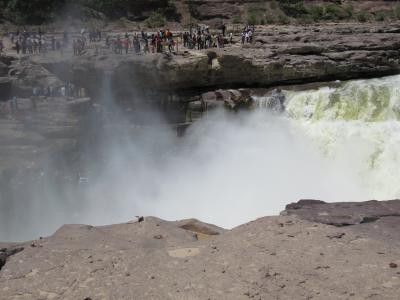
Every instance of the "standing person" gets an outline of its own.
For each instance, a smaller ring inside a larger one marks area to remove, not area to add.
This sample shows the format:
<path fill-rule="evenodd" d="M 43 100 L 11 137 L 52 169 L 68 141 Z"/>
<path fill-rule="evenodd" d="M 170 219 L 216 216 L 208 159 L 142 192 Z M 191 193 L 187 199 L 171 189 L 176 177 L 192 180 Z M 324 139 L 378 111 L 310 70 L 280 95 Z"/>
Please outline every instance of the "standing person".
<path fill-rule="evenodd" d="M 123 42 L 121 38 L 119 38 L 118 41 L 118 54 L 122 54 L 123 50 Z"/>
<path fill-rule="evenodd" d="M 144 54 L 150 53 L 149 52 L 149 42 L 147 37 L 145 37 L 144 42 L 144 48 L 143 50 Z"/>
<path fill-rule="evenodd" d="M 158 33 L 155 38 L 156 53 L 160 53 L 162 49 L 160 36 Z"/>
<path fill-rule="evenodd" d="M 66 44 L 62 44 L 61 46 L 60 44 L 60 53 L 61 57 L 63 57 L 64 51 L 64 45 Z"/>
<path fill-rule="evenodd" d="M 183 35 L 183 45 L 184 47 L 188 47 L 188 37 L 189 35 L 186 31 Z"/>
<path fill-rule="evenodd" d="M 137 49 L 136 53 L 139 54 L 140 54 L 141 50 L 141 46 L 140 41 L 138 36 L 136 36 L 136 45 Z"/>
<path fill-rule="evenodd" d="M 14 112 L 18 110 L 18 100 L 16 96 L 14 96 L 11 102 L 11 111 Z"/>
<path fill-rule="evenodd" d="M 22 40 L 22 54 L 26 55 L 24 54 L 26 54 L 27 46 L 27 42 L 25 36 Z"/>
<path fill-rule="evenodd" d="M 36 39 L 33 41 L 33 54 L 37 54 L 38 52 L 38 43 Z"/>
<path fill-rule="evenodd" d="M 18 38 L 15 44 L 15 46 L 17 53 L 17 55 L 19 55 L 21 46 L 20 43 L 20 42 Z"/>
<path fill-rule="evenodd" d="M 125 53 L 128 54 L 129 48 L 129 39 L 127 38 L 125 38 L 124 43 Z"/>
<path fill-rule="evenodd" d="M 63 39 L 64 45 L 67 45 L 69 40 L 68 33 L 67 31 L 64 31 L 63 35 Z"/>
<path fill-rule="evenodd" d="M 168 44 L 169 52 L 173 52 L 174 50 L 175 43 L 172 37 L 171 37 L 168 42 Z"/>
<path fill-rule="evenodd" d="M 76 56 L 77 54 L 77 43 L 75 39 L 73 39 L 73 55 Z"/>
<path fill-rule="evenodd" d="M 37 86 L 33 87 L 33 91 L 32 92 L 33 96 L 31 98 L 32 106 L 33 110 L 36 110 L 37 105 L 36 103 L 37 97 L 38 99 L 40 94 L 39 89 L 39 87 L 35 87 Z"/>
<path fill-rule="evenodd" d="M 151 53 L 155 53 L 156 45 L 156 38 L 154 34 L 152 34 L 151 39 L 150 45 L 151 47 Z"/>
<path fill-rule="evenodd" d="M 53 35 L 51 41 L 52 47 L 52 51 L 55 51 L 56 49 L 56 40 L 54 36 Z"/>
<path fill-rule="evenodd" d="M 33 54 L 33 43 L 31 38 L 28 38 L 27 40 L 27 44 L 28 52 L 29 54 Z"/>
<path fill-rule="evenodd" d="M 196 39 L 197 45 L 197 49 L 200 50 L 201 50 L 201 35 L 197 35 L 197 41 Z"/>
<path fill-rule="evenodd" d="M 222 26 L 222 34 L 224 38 L 225 36 L 226 30 L 226 26 L 224 23 Z"/>

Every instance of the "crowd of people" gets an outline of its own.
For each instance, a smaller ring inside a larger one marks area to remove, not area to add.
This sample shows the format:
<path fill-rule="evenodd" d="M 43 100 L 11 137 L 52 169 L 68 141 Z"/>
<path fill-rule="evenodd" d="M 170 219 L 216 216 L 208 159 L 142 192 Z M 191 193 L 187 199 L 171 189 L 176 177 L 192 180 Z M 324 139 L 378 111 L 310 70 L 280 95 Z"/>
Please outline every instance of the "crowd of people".
<path fill-rule="evenodd" d="M 113 53 L 122 54 L 124 53 L 127 54 L 131 51 L 135 53 L 140 53 L 142 48 L 140 39 L 139 35 L 135 33 L 132 37 L 131 37 L 127 32 L 123 38 L 119 35 L 118 35 L 114 37 L 107 35 L 105 42 L 105 45 L 107 49 L 111 49 Z M 144 45 L 143 49 L 146 48 L 148 52 L 148 44 L 147 40 L 143 40 L 143 44 L 145 42 L 147 46 L 147 49 Z"/>
<path fill-rule="evenodd" d="M 84 28 L 78 33 L 74 33 L 71 44 L 69 37 L 70 33 L 64 31 L 61 37 L 53 34 L 46 40 L 40 28 L 35 32 L 19 31 L 15 34 L 10 34 L 10 38 L 15 50 L 19 54 L 28 55 L 48 52 L 49 48 L 53 51 L 60 51 L 62 56 L 65 49 L 73 49 L 73 55 L 81 56 L 85 53 L 89 44 L 93 44 L 97 54 L 99 48 L 107 49 L 117 54 L 130 53 L 141 54 L 169 52 L 177 52 L 180 45 L 188 49 L 195 49 L 199 50 L 213 48 L 224 48 L 227 43 L 233 44 L 233 33 L 226 34 L 226 26 L 222 25 L 218 30 L 211 31 L 208 26 L 203 25 L 190 26 L 190 30 L 182 33 L 173 33 L 168 29 L 161 29 L 153 33 L 149 33 L 142 31 L 139 33 L 116 35 L 109 34 L 105 36 L 99 29 L 92 29 L 87 32 Z M 241 38 L 241 43 L 252 43 L 255 26 L 246 26 L 243 30 Z M 0 41 L 0 53 L 5 46 Z M 105 45 L 100 44 L 105 38 Z"/>
<path fill-rule="evenodd" d="M 128 54 L 131 49 L 133 53 L 139 54 L 143 52 L 144 54 L 151 53 L 160 53 L 166 51 L 173 52 L 177 51 L 177 43 L 175 38 L 172 33 L 169 29 L 161 29 L 155 33 L 149 34 L 143 31 L 139 34 L 135 33 L 131 36 L 127 32 L 124 37 L 117 35 L 116 37 L 108 36 L 106 38 L 106 47 L 116 53 L 120 54 L 124 53 Z"/>
<path fill-rule="evenodd" d="M 225 42 L 225 27 L 222 28 L 222 32 L 218 33 L 212 34 L 207 26 L 199 26 L 196 28 L 191 27 L 190 32 L 183 33 L 183 46 L 190 49 L 195 49 L 199 50 L 211 48 L 224 48 Z M 232 38 L 233 36 L 231 32 L 229 39 L 230 43 L 232 43 Z"/>
<path fill-rule="evenodd" d="M 11 43 L 17 54 L 30 55 L 42 53 L 46 53 L 50 50 L 49 48 L 51 45 L 51 50 L 55 51 L 58 50 L 62 51 L 63 46 L 62 41 L 58 40 L 53 36 L 52 36 L 46 40 L 46 38 L 40 28 L 36 31 L 30 31 L 24 30 L 22 31 L 18 30 L 14 32 L 9 33 L 9 38 Z M 0 52 L 4 49 L 3 41 L 1 41 Z"/>
<path fill-rule="evenodd" d="M 252 43 L 253 41 L 253 34 L 255 30 L 254 24 L 253 26 L 247 25 L 244 29 L 242 33 L 241 39 L 241 43 L 243 44 L 248 43 Z"/>
<path fill-rule="evenodd" d="M 40 27 L 37 32 L 27 32 L 25 29 L 23 32 L 17 31 L 15 35 L 13 34 L 10 35 L 11 43 L 15 44 L 15 48 L 18 55 L 20 53 L 24 54 L 37 54 L 46 50 L 43 43 L 43 36 Z"/>

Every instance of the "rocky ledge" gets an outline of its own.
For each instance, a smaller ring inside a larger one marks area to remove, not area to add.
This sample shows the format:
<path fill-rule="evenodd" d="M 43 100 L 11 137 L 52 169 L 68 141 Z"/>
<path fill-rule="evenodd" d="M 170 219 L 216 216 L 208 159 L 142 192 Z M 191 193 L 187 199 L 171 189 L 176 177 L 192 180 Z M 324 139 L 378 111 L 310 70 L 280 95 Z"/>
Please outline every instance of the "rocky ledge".
<path fill-rule="evenodd" d="M 90 49 L 84 56 L 70 59 L 37 58 L 36 61 L 65 80 L 76 81 L 75 85 L 85 87 L 93 94 L 99 91 L 98 86 L 104 83 L 105 74 L 111 79 L 112 90 L 119 95 L 131 95 L 141 92 L 142 95 L 148 95 L 155 91 L 164 91 L 170 92 L 204 89 L 211 89 L 215 87 L 224 88 L 265 87 L 286 84 L 383 76 L 400 73 L 400 22 L 391 24 L 332 24 L 301 26 L 259 26 L 256 30 L 254 42 L 250 44 L 240 45 L 240 30 L 235 33 L 232 45 L 228 45 L 223 49 L 189 50 L 181 47 L 177 54 L 129 55 L 111 54 L 107 49 L 101 49 L 96 52 Z"/>
<path fill-rule="evenodd" d="M 2 245 L 0 256 L 5 263 L 0 272 L 0 299 L 7 299 L 334 299 L 397 299 L 400 286 L 400 235 L 400 200 L 384 202 L 344 203 L 327 204 L 321 201 L 303 200 L 290 206 L 278 217 L 265 217 L 230 230 L 226 230 L 195 220 L 168 222 L 152 217 L 143 218 L 124 224 L 100 227 L 81 225 L 67 225 L 58 230 L 53 236 L 17 245 Z"/>

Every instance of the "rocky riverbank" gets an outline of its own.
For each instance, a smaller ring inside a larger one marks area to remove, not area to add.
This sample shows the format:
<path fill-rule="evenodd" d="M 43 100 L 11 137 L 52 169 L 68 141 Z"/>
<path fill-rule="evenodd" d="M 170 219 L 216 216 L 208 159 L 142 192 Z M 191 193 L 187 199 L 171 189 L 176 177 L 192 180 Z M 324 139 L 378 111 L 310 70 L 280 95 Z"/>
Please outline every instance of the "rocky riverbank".
<path fill-rule="evenodd" d="M 400 73 L 400 23 L 355 24 L 331 24 L 300 26 L 257 26 L 253 43 L 242 45 L 240 41 L 240 32 L 235 32 L 232 43 L 221 49 L 189 50 L 180 45 L 177 53 L 170 53 L 139 55 L 132 54 L 124 55 L 115 54 L 103 47 L 103 43 L 88 48 L 83 56 L 74 56 L 67 50 L 62 57 L 57 53 L 43 54 L 21 59 L 11 56 L 2 58 L 1 79 L 0 85 L 5 91 L 4 96 L 19 94 L 27 96 L 35 86 L 46 89 L 50 86 L 55 89 L 67 83 L 74 83 L 76 87 L 84 87 L 93 98 L 104 95 L 105 91 L 98 87 L 107 84 L 109 91 L 119 99 L 162 101 L 167 97 L 176 96 L 186 98 L 188 94 L 194 95 L 199 92 L 205 92 L 218 88 L 263 88 L 285 84 L 300 84 L 321 81 L 329 81 L 382 76 Z"/>
<path fill-rule="evenodd" d="M 85 56 L 68 59 L 52 59 L 40 56 L 35 61 L 62 78 L 75 81 L 76 85 L 85 87 L 93 94 L 97 93 L 99 84 L 103 82 L 105 77 L 110 78 L 113 92 L 120 97 L 130 97 L 134 95 L 153 96 L 155 92 L 172 93 L 194 90 L 208 90 L 217 87 L 222 88 L 265 87 L 286 84 L 339 80 L 367 77 L 375 77 L 400 73 L 400 23 L 387 24 L 333 24 L 302 26 L 258 26 L 255 33 L 254 43 L 241 45 L 240 34 L 234 36 L 234 43 L 223 49 L 189 50 L 181 47 L 177 54 L 168 53 L 152 55 L 122 55 L 112 54 L 102 51 L 95 55 L 94 50 L 87 52 Z"/>
<path fill-rule="evenodd" d="M 397 299 L 400 285 L 400 240 L 399 231 L 400 201 L 326 204 L 320 201 L 305 200 L 287 206 L 281 217 L 265 217 L 230 230 L 226 230 L 194 220 L 167 222 L 151 216 L 124 224 L 100 227 L 81 225 L 65 225 L 52 236 L 16 245 L 2 245 L 1 257 L 5 263 L 0 272 L 0 283 L 1 299 L 209 299 Z"/>

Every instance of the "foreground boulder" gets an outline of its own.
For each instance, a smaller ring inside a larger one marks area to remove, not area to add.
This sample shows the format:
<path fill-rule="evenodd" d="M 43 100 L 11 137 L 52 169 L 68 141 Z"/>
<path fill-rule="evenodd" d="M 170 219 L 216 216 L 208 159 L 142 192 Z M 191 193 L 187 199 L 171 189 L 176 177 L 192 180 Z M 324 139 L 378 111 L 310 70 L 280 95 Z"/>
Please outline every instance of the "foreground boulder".
<path fill-rule="evenodd" d="M 26 247 L 23 251 L 10 257 L 0 273 L 1 299 L 201 299 L 397 299 L 400 286 L 400 246 L 388 240 L 375 238 L 367 232 L 353 232 L 352 226 L 340 227 L 305 220 L 295 216 L 264 217 L 228 231 L 196 220 L 186 220 L 178 222 L 169 222 L 150 217 L 118 225 L 95 227 L 84 225 L 65 225 L 52 236 L 20 245 Z M 312 210 L 318 205 L 324 206 L 328 204 L 307 202 L 307 209 Z M 202 239 L 197 238 L 199 233 L 203 234 Z M 389 204 L 398 205 L 399 200 Z"/>
<path fill-rule="evenodd" d="M 347 227 L 354 232 L 362 234 L 375 239 L 385 241 L 393 245 L 400 246 L 400 200 L 384 201 L 351 202 L 335 203 L 327 203 L 317 200 L 301 200 L 298 202 L 287 205 L 285 211 L 281 213 L 282 215 L 293 216 L 306 220 L 314 222 L 332 225 L 339 227 Z"/>

